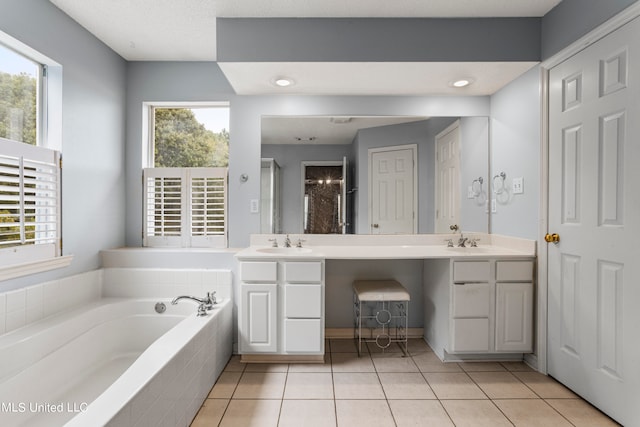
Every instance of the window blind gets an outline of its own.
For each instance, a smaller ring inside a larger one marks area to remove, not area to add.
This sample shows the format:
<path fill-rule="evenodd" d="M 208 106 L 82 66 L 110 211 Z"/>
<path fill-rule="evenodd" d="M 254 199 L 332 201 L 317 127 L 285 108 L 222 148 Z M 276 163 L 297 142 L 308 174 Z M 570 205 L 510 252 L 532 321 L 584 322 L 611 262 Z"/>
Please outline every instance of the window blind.
<path fill-rule="evenodd" d="M 204 247 L 227 247 L 227 168 L 147 168 L 143 170 L 144 194 L 144 221 L 143 246 Z"/>
<path fill-rule="evenodd" d="M 59 153 L 54 150 L 0 138 L 0 250 L 2 254 L 0 266 L 30 262 L 53 257 L 60 255 L 60 172 Z"/>

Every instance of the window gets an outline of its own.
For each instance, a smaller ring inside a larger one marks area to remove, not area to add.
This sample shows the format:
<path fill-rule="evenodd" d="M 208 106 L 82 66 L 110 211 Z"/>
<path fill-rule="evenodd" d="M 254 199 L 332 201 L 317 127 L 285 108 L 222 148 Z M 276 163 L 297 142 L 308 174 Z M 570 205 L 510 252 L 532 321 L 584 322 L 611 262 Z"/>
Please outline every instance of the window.
<path fill-rule="evenodd" d="M 227 247 L 227 187 L 229 135 L 228 131 L 229 111 L 227 104 L 211 106 L 150 106 L 149 111 L 153 131 L 150 139 L 148 168 L 143 169 L 144 195 L 143 209 L 144 213 L 143 246 Z"/>
<path fill-rule="evenodd" d="M 49 269 L 48 267 L 25 267 L 26 265 L 47 262 L 61 255 L 60 232 L 61 193 L 60 186 L 60 153 L 46 147 L 44 123 L 44 83 L 46 66 L 0 43 L 0 271 L 0 280 Z M 0 41 L 8 40 L 28 51 L 32 51 L 0 32 Z"/>

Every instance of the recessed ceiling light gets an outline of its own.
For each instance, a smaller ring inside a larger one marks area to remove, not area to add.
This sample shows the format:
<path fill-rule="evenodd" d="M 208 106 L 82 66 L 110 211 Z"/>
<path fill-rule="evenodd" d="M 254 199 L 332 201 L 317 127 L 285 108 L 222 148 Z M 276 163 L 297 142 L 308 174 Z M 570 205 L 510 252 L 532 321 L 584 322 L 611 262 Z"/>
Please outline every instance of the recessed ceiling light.
<path fill-rule="evenodd" d="M 291 78 L 285 77 L 278 77 L 273 80 L 274 84 L 280 87 L 286 87 L 290 86 L 294 84 L 294 82 Z"/>
<path fill-rule="evenodd" d="M 451 82 L 451 86 L 458 88 L 466 87 L 472 83 L 472 80 L 470 79 L 464 78 L 466 79 L 459 79 Z"/>

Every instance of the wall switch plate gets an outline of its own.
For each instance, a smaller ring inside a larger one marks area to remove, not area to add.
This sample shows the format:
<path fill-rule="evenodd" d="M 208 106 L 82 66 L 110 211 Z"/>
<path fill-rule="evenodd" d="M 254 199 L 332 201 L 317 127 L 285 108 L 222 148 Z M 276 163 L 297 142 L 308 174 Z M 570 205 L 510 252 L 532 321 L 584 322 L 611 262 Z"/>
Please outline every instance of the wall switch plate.
<path fill-rule="evenodd" d="M 523 189 L 523 177 L 519 177 L 517 178 L 513 178 L 512 183 L 512 188 L 513 194 L 521 194 L 524 192 Z"/>
<path fill-rule="evenodd" d="M 496 213 L 497 211 L 497 206 L 496 199 L 491 199 L 491 211 L 492 213 Z"/>
<path fill-rule="evenodd" d="M 253 213 L 259 213 L 259 200 L 257 199 L 251 199 L 250 202 L 250 212 Z"/>
<path fill-rule="evenodd" d="M 467 198 L 470 199 L 476 198 L 475 197 L 475 196 L 472 186 L 468 186 Z"/>

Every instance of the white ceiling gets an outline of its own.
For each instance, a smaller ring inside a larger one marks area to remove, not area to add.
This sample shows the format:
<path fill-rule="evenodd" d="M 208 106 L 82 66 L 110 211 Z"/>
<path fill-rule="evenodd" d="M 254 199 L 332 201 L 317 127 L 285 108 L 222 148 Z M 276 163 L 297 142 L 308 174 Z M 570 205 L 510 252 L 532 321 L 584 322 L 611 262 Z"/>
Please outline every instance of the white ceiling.
<path fill-rule="evenodd" d="M 269 0 L 49 0 L 124 58 L 133 61 L 216 61 L 216 17 L 541 17 L 562 0 Z M 455 94 L 474 95 L 485 95 L 493 93 L 531 67 L 534 63 L 376 63 L 267 63 L 221 64 L 221 68 L 238 94 L 263 94 L 282 93 L 360 95 L 365 94 L 406 95 L 450 94 L 449 81 L 460 76 L 474 78 L 474 84 Z M 296 84 L 283 90 L 268 83 L 278 74 L 294 77 Z M 427 81 L 423 76 L 432 74 L 438 78 Z"/>

